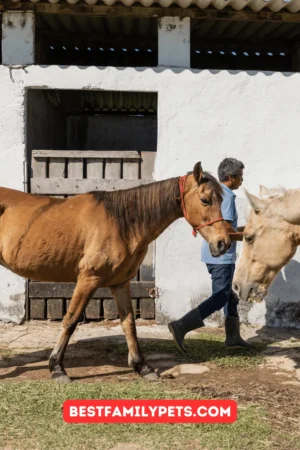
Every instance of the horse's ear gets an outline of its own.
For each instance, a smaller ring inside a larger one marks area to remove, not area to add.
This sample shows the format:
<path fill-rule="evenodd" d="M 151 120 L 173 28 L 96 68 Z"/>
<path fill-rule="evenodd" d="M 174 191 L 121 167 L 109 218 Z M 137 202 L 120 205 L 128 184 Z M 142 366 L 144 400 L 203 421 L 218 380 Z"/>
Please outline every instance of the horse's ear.
<path fill-rule="evenodd" d="M 266 209 L 268 205 L 266 201 L 262 200 L 255 196 L 247 192 L 245 188 L 244 190 L 245 194 L 251 206 L 254 210 L 256 214 L 261 213 L 263 213 Z"/>
<path fill-rule="evenodd" d="M 266 187 L 262 185 L 260 185 L 259 188 L 259 193 L 260 197 L 267 196 L 269 193 L 269 189 Z"/>
<path fill-rule="evenodd" d="M 285 195 L 287 191 L 286 190 L 284 187 L 280 186 L 269 189 L 262 185 L 260 185 L 260 198 L 267 198 L 281 197 Z"/>
<path fill-rule="evenodd" d="M 203 172 L 201 162 L 197 162 L 194 167 L 193 172 L 194 178 L 198 185 L 200 184 L 200 181 L 203 176 Z"/>

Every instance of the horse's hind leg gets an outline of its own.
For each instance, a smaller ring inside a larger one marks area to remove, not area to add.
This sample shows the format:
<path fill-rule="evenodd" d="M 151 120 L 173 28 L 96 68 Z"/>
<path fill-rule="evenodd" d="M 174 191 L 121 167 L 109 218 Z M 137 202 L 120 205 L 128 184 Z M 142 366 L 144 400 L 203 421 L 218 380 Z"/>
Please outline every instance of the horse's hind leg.
<path fill-rule="evenodd" d="M 70 381 L 64 368 L 63 363 L 64 354 L 68 344 L 69 340 L 72 335 L 83 312 L 90 299 L 96 290 L 100 283 L 98 278 L 96 277 L 81 276 L 78 280 L 67 312 L 63 320 L 63 329 L 56 345 L 50 356 L 49 363 L 49 367 L 52 378 L 62 382 L 66 382 Z"/>
<path fill-rule="evenodd" d="M 147 365 L 142 354 L 138 343 L 135 322 L 131 300 L 130 287 L 130 281 L 121 285 L 115 286 L 111 289 L 117 305 L 120 317 L 122 326 L 126 339 L 129 353 L 128 354 L 128 364 L 134 368 L 134 370 L 144 378 L 150 381 L 154 381 L 158 379 L 158 377 L 151 366 Z"/>

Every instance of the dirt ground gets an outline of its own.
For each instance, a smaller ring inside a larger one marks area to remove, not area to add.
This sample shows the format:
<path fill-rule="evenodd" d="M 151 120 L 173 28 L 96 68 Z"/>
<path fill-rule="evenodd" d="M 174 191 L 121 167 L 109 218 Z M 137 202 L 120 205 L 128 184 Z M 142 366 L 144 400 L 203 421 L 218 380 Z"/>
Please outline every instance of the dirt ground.
<path fill-rule="evenodd" d="M 261 346 L 259 363 L 245 367 L 234 364 L 219 365 L 214 359 L 206 361 L 197 362 L 185 359 L 175 348 L 166 326 L 159 326 L 151 322 L 137 321 L 139 340 L 142 348 L 147 348 L 146 358 L 162 377 L 162 383 L 166 377 L 166 385 L 186 388 L 210 398 L 231 398 L 237 400 L 240 409 L 245 405 L 258 405 L 266 409 L 271 416 L 274 426 L 290 430 L 300 436 L 300 330 L 277 329 L 262 327 L 243 327 L 242 336 Z M 126 382 L 138 377 L 127 365 L 127 350 L 123 333 L 117 321 L 98 323 L 88 323 L 79 325 L 69 344 L 66 354 L 65 365 L 68 375 L 76 382 Z M 33 321 L 22 325 L 0 324 L 0 382 L 31 380 L 49 380 L 48 358 L 60 332 L 61 324 L 56 322 L 43 322 Z M 218 338 L 217 346 L 223 346 L 222 338 L 225 331 L 221 328 L 206 328 L 190 334 L 198 339 L 201 346 L 201 333 L 211 333 L 212 339 Z"/>
<path fill-rule="evenodd" d="M 92 381 L 105 377 L 106 381 L 122 374 L 128 377 L 137 377 L 128 367 L 126 355 L 127 351 L 125 338 L 118 321 L 107 321 L 99 323 L 92 322 L 79 325 L 70 341 L 65 358 L 65 365 L 69 375 L 73 380 Z M 2 354 L 0 361 L 0 380 L 11 379 L 18 380 L 49 379 L 48 358 L 58 338 L 61 328 L 61 322 L 41 321 L 33 321 L 20 325 L 0 323 L 0 350 Z M 253 368 L 254 372 L 252 381 L 263 380 L 267 383 L 275 382 L 277 386 L 300 386 L 300 330 L 279 329 L 273 328 L 249 326 L 242 326 L 241 335 L 252 343 L 263 343 L 267 346 L 260 351 L 264 358 L 263 363 Z M 192 372 L 196 365 L 179 353 L 174 346 L 174 352 L 162 353 L 164 342 L 168 340 L 168 349 L 172 341 L 171 336 L 166 326 L 160 326 L 151 321 L 145 321 L 137 320 L 138 337 L 143 349 L 143 343 L 153 343 L 153 350 L 150 354 L 146 354 L 146 358 L 149 362 L 160 374 L 179 365 L 190 366 Z M 209 367 L 209 374 L 204 375 L 201 370 L 201 380 L 214 383 L 220 374 L 225 384 L 224 372 L 213 364 L 209 363 L 200 367 Z M 224 334 L 224 329 L 208 327 L 189 333 L 188 337 L 201 336 L 202 333 L 220 337 Z M 111 349 L 122 345 L 124 354 L 114 354 Z M 155 352 L 156 342 L 159 350 Z M 231 379 L 234 374 L 231 367 Z M 245 374 L 242 367 L 243 378 Z M 249 367 L 247 372 L 249 377 Z"/>

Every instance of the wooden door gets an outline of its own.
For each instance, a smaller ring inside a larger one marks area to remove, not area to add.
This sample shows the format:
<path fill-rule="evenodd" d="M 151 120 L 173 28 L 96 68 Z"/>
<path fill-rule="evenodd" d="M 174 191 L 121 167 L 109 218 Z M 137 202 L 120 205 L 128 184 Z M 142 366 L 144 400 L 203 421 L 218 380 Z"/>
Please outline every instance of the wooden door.
<path fill-rule="evenodd" d="M 147 183 L 152 181 L 156 152 L 118 151 L 33 150 L 31 162 L 30 193 L 64 198 L 78 194 L 96 190 L 104 190 L 125 189 Z M 41 319 L 62 320 L 75 287 L 74 283 L 53 283 L 28 281 L 27 314 L 28 319 Z M 147 319 L 155 319 L 155 313 L 154 294 L 155 290 L 154 269 L 154 260 L 155 244 L 152 243 L 135 279 L 131 282 L 131 289 L 133 305 L 136 317 Z M 118 313 L 108 288 L 99 288 L 85 310 L 87 319 L 118 319 Z"/>

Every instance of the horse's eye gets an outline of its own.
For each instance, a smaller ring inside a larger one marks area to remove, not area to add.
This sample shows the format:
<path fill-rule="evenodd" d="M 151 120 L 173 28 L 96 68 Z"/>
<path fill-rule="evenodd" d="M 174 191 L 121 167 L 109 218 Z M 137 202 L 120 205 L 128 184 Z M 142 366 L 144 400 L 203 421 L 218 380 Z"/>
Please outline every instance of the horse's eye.
<path fill-rule="evenodd" d="M 254 239 L 254 235 L 250 236 L 245 236 L 245 241 L 249 244 L 253 243 Z"/>
<path fill-rule="evenodd" d="M 208 199 L 204 198 L 200 198 L 200 199 L 202 203 L 202 204 L 208 206 L 206 205 L 210 205 L 210 201 Z"/>

